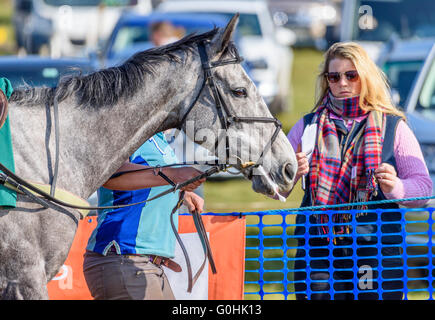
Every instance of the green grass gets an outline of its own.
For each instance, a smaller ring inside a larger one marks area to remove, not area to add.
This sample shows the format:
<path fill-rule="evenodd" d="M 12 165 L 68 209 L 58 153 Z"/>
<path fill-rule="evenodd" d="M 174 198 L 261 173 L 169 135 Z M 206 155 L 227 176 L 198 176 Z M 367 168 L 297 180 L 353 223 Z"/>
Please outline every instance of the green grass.
<path fill-rule="evenodd" d="M 0 0 L 0 55 L 12 54 L 15 53 L 15 42 L 14 31 L 12 25 L 12 20 L 11 22 L 13 10 L 12 0 Z"/>
<path fill-rule="evenodd" d="M 284 132 L 287 133 L 291 128 L 303 115 L 307 113 L 313 108 L 315 101 L 315 89 L 316 79 L 319 72 L 319 66 L 323 57 L 321 52 L 313 49 L 294 49 L 294 60 L 292 74 L 292 91 L 293 95 L 292 104 L 292 109 L 284 113 L 278 114 L 277 117 L 282 123 Z"/>

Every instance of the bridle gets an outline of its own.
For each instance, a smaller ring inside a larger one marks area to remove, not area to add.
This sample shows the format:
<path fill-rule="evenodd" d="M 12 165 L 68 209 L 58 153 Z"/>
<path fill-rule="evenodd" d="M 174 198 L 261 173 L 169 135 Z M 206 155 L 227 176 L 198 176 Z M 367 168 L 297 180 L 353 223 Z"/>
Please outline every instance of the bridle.
<path fill-rule="evenodd" d="M 266 123 L 273 123 L 275 126 L 275 130 L 271 138 L 265 146 L 258 160 L 253 163 L 252 161 L 241 163 L 241 168 L 243 169 L 248 166 L 258 166 L 262 164 L 265 154 L 271 147 L 273 143 L 276 139 L 282 127 L 282 125 L 280 121 L 274 117 L 240 117 L 231 113 L 223 96 L 216 83 L 212 70 L 219 67 L 231 64 L 239 64 L 244 60 L 239 55 L 237 50 L 234 50 L 235 57 L 231 59 L 220 60 L 216 61 L 210 61 L 206 48 L 206 44 L 209 40 L 198 42 L 197 46 L 201 61 L 201 65 L 204 72 L 204 79 L 200 89 L 196 97 L 188 108 L 181 121 L 178 129 L 181 131 L 182 126 L 185 124 L 188 116 L 193 109 L 207 84 L 211 91 L 215 104 L 222 129 L 226 131 L 228 130 L 230 126 L 236 123 L 253 123 L 257 122 Z M 229 138 L 227 133 L 225 139 L 226 165 L 229 165 L 230 151 Z M 219 137 L 217 137 L 215 143 L 215 150 L 217 150 L 219 141 Z"/>
<path fill-rule="evenodd" d="M 198 43 L 198 50 L 201 60 L 201 65 L 204 72 L 204 78 L 200 89 L 197 95 L 189 106 L 180 123 L 179 130 L 185 124 L 188 116 L 196 104 L 207 84 L 210 89 L 213 97 L 222 129 L 226 131 L 235 123 L 253 123 L 257 122 L 266 123 L 273 123 L 275 126 L 275 130 L 271 138 L 265 146 L 259 158 L 256 162 L 248 161 L 240 164 L 240 168 L 243 170 L 247 168 L 262 165 L 265 153 L 269 150 L 276 139 L 282 126 L 280 121 L 273 117 L 240 117 L 231 113 L 220 90 L 216 84 L 213 72 L 213 69 L 226 65 L 233 64 L 240 64 L 243 60 L 235 49 L 235 57 L 232 59 L 220 60 L 212 62 L 207 55 L 206 46 L 206 41 Z M 177 185 L 159 170 L 158 174 L 170 183 L 172 187 L 149 199 L 136 203 L 121 205 L 96 207 L 86 206 L 80 206 L 64 202 L 54 197 L 54 187 L 56 183 L 57 173 L 51 184 L 51 190 L 49 194 L 16 175 L 0 163 L 0 184 L 12 186 L 16 190 L 25 194 L 46 208 L 52 203 L 62 206 L 77 209 L 91 210 L 116 209 L 140 204 L 154 200 L 169 193 L 174 192 L 194 182 L 226 169 L 229 166 L 230 150 L 228 135 L 226 134 L 225 141 L 226 159 L 226 163 L 222 164 L 216 163 L 209 169 L 203 173 Z M 190 262 L 185 248 L 180 238 L 173 222 L 173 215 L 182 204 L 184 192 L 181 191 L 179 200 L 171 213 L 171 224 L 172 228 L 185 256 L 188 269 L 188 292 L 191 292 L 193 286 L 199 276 L 205 265 L 205 260 L 196 275 L 192 278 Z M 200 214 L 194 212 L 193 217 L 204 251 L 206 259 L 209 258 L 211 268 L 213 273 L 217 273 L 206 232 Z M 117 173 L 118 175 L 141 170 L 134 170 Z M 59 148 L 57 145 L 56 150 L 56 159 L 58 159 Z M 57 102 L 55 97 L 54 106 L 57 114 Z M 55 116 L 56 128 L 58 127 L 58 118 Z M 219 137 L 216 138 L 215 147 L 217 148 Z M 56 130 L 56 140 L 58 145 L 58 131 Z M 142 170 L 157 169 L 154 167 L 150 167 Z M 184 165 L 185 163 L 180 164 L 174 164 L 168 166 Z"/>

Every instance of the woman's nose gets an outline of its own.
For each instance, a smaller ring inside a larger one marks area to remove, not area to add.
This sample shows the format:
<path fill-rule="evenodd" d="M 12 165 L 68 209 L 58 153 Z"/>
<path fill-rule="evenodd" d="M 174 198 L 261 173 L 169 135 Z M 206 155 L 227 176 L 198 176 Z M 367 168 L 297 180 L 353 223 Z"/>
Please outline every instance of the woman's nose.
<path fill-rule="evenodd" d="M 348 85 L 348 80 L 347 80 L 345 75 L 343 75 L 340 77 L 339 84 L 340 86 L 344 86 Z"/>

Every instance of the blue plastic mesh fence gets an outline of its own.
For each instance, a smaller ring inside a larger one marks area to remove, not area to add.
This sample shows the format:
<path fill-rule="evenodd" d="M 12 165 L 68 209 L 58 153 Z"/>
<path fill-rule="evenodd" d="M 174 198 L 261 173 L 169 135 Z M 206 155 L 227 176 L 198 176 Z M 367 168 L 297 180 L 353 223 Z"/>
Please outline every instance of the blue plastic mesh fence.
<path fill-rule="evenodd" d="M 309 211 L 291 212 L 287 210 L 244 213 L 247 217 L 246 262 L 245 279 L 245 299 L 294 299 L 298 298 L 313 299 L 380 299 L 433 299 L 433 279 L 434 275 L 433 246 L 433 208 L 405 209 L 396 209 L 321 211 Z"/>

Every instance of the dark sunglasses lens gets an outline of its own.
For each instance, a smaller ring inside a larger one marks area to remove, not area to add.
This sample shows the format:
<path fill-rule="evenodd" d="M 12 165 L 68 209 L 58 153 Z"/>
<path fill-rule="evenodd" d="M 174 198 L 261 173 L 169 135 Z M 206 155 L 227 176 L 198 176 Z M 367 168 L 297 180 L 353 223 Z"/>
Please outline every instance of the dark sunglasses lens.
<path fill-rule="evenodd" d="M 358 80 L 358 72 L 356 71 L 349 71 L 345 73 L 347 80 L 348 80 L 353 82 Z"/>
<path fill-rule="evenodd" d="M 330 72 L 332 73 L 327 73 L 327 77 L 328 81 L 334 83 L 338 82 L 340 78 L 340 74 L 335 72 Z"/>

